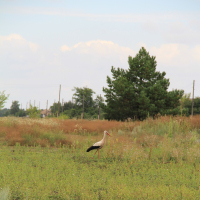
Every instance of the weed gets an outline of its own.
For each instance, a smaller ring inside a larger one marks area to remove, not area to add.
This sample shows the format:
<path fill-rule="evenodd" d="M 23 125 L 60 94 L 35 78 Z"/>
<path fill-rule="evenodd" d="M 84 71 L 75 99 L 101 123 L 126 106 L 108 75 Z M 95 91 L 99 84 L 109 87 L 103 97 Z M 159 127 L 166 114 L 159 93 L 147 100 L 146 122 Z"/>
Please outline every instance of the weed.
<path fill-rule="evenodd" d="M 7 187 L 3 188 L 0 188 L 0 199 L 3 200 L 9 200 L 10 198 L 9 188 Z"/>

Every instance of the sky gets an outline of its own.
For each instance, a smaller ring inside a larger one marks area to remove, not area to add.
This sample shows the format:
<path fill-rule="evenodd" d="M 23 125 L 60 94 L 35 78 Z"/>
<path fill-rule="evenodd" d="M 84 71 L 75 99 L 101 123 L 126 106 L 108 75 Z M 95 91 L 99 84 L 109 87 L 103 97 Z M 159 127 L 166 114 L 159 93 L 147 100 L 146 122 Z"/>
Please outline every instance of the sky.
<path fill-rule="evenodd" d="M 0 92 L 5 91 L 5 95 L 9 94 L 9 98 L 5 104 L 5 108 L 10 108 L 12 101 L 19 101 L 20 108 L 27 109 L 30 102 L 41 109 L 46 109 L 48 99 L 48 107 L 59 101 L 59 87 L 61 84 L 61 94 L 60 99 L 65 102 L 71 100 L 74 92 L 73 87 L 87 87 L 92 89 L 95 93 L 94 98 L 98 95 L 104 96 L 102 88 L 107 86 L 106 80 L 108 76 L 112 77 L 111 70 L 111 66 L 128 69 L 128 56 L 135 57 L 141 47 L 145 47 L 151 56 L 156 56 L 157 66 L 156 70 L 161 72 L 166 71 L 166 76 L 170 81 L 169 91 L 176 89 L 181 89 L 188 93 L 192 94 L 193 80 L 195 80 L 195 87 L 194 96 L 200 98 L 200 0 L 162 0 L 164 1 L 156 0 L 152 1 L 142 0 L 138 1 L 132 0 L 125 0 L 121 1 L 113 0 L 103 0 L 99 1 L 93 0 L 36 0 L 32 1 L 24 0 L 0 0 Z"/>

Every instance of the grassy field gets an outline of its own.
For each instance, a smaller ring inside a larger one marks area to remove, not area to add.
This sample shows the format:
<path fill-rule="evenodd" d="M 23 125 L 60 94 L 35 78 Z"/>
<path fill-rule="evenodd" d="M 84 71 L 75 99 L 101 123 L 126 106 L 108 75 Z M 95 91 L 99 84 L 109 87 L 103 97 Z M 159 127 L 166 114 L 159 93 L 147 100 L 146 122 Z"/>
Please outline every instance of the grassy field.
<path fill-rule="evenodd" d="M 142 122 L 129 122 L 72 120 L 40 119 L 0 118 L 0 199 L 93 199 L 200 199 L 200 116 L 196 116 L 191 118 L 179 117 L 174 118 L 168 117 L 162 117 L 156 120 L 148 119 Z M 101 160 L 96 154 L 92 160 L 95 151 L 87 153 L 85 150 L 95 142 L 102 139 L 104 130 L 108 130 L 112 137 L 107 137 L 107 142 L 104 148 L 100 150 Z"/>

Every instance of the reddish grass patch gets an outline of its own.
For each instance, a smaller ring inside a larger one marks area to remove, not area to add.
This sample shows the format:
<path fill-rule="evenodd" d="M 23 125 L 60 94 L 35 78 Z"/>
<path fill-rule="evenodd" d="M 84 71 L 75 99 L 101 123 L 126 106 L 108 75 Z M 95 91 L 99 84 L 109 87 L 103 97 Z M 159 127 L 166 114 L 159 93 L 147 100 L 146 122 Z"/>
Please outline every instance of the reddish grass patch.
<path fill-rule="evenodd" d="M 123 122 L 113 121 L 95 120 L 97 121 L 79 120 L 64 120 L 59 122 L 60 123 L 60 127 L 59 128 L 64 131 L 62 132 L 69 133 L 73 133 L 71 132 L 80 133 L 82 129 L 82 132 L 93 133 L 103 133 L 104 130 L 108 130 L 106 131 L 113 130 L 118 130 L 121 126 L 122 128 Z"/>
<path fill-rule="evenodd" d="M 200 115 L 197 115 L 193 116 L 189 118 L 191 123 L 195 128 L 199 128 L 200 130 Z"/>
<path fill-rule="evenodd" d="M 195 128 L 200 129 L 200 116 L 194 116 L 189 118 L 185 117 L 161 117 L 155 120 L 150 118 L 144 121 L 125 122 L 98 120 L 91 121 L 87 120 L 71 120 L 49 119 L 42 119 L 38 120 L 14 118 L 13 122 L 5 119 L 0 120 L 0 142 L 7 142 L 8 145 L 14 145 L 18 142 L 22 145 L 28 145 L 32 146 L 33 144 L 37 145 L 46 146 L 72 145 L 72 141 L 78 141 L 82 142 L 89 138 L 84 136 L 89 134 L 93 136 L 99 135 L 99 138 L 90 138 L 95 140 L 99 139 L 104 130 L 112 131 L 114 137 L 113 140 L 118 138 L 120 143 L 125 143 L 130 141 L 132 143 L 135 137 L 137 137 L 136 143 L 137 145 L 152 146 L 157 146 L 158 142 L 162 140 L 164 136 L 149 136 L 152 135 L 156 135 L 156 133 L 147 133 L 145 127 L 147 126 L 154 127 L 159 127 L 159 123 L 160 124 L 170 123 L 170 119 L 174 124 L 178 123 L 181 128 L 180 133 L 182 132 L 182 128 L 188 132 L 191 128 Z M 131 133 L 136 126 L 141 126 L 142 130 L 141 134 L 131 135 Z M 118 130 L 122 130 L 122 135 L 116 134 Z M 52 139 L 55 135 L 59 136 Z"/>

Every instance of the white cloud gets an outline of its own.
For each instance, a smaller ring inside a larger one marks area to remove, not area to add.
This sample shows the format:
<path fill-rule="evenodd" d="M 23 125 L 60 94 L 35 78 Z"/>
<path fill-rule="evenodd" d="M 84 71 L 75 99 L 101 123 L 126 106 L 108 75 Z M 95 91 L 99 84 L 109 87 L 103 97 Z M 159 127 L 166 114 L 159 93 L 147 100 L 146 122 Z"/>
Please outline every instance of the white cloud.
<path fill-rule="evenodd" d="M 151 53 L 154 55 L 156 55 L 157 59 L 163 63 L 167 64 L 172 62 L 174 58 L 178 55 L 180 50 L 178 48 L 178 44 L 163 44 L 165 45 L 161 45 L 161 47 L 152 47 L 151 49 Z"/>
<path fill-rule="evenodd" d="M 67 51 L 72 50 L 70 51 L 76 52 L 80 54 L 86 54 L 95 55 L 103 57 L 115 56 L 119 58 L 122 63 L 126 62 L 128 58 L 129 55 L 133 56 L 135 53 L 131 48 L 127 47 L 119 46 L 118 44 L 114 43 L 111 41 L 96 40 L 92 40 L 92 41 L 85 42 L 81 42 L 77 44 L 76 44 L 71 48 L 67 47 L 69 46 L 64 45 L 61 47 L 61 51 Z"/>
<path fill-rule="evenodd" d="M 8 40 L 10 41 L 11 40 L 24 40 L 22 36 L 18 34 L 11 34 L 7 36 L 0 36 L 0 40 L 4 41 L 3 40 L 5 41 Z"/>
<path fill-rule="evenodd" d="M 64 45 L 62 46 L 61 47 L 61 51 L 63 52 L 72 50 L 68 47 L 69 46 Z"/>
<path fill-rule="evenodd" d="M 36 43 L 29 42 L 29 46 L 32 51 L 35 52 L 38 50 L 39 46 L 40 45 L 34 44 Z"/>
<path fill-rule="evenodd" d="M 34 52 L 38 50 L 39 46 L 39 45 L 36 44 L 29 41 L 28 41 L 21 36 L 22 35 L 16 34 L 11 34 L 7 36 L 0 36 L 0 50 L 3 51 L 7 50 L 11 51 L 9 50 L 13 48 L 17 51 L 20 51 L 20 49 L 25 48 L 30 48 L 28 49 Z"/>
<path fill-rule="evenodd" d="M 4 36 L 0 36 L 0 59 L 2 64 L 7 66 L 10 69 L 14 69 L 18 70 L 23 69 L 29 69 L 33 68 L 36 60 L 36 57 L 40 55 L 34 54 L 38 51 L 39 45 L 35 43 L 28 41 L 18 34 L 9 34 L 11 35 Z"/>
<path fill-rule="evenodd" d="M 157 71 L 165 71 L 166 73 L 166 77 L 170 79 L 170 85 L 169 90 L 176 89 L 182 89 L 187 93 L 193 92 L 192 91 L 192 84 L 193 80 L 197 80 L 197 84 L 199 84 L 198 82 L 200 71 L 199 63 L 200 61 L 200 45 L 196 45 L 195 47 L 190 47 L 189 45 L 177 44 L 164 44 L 158 47 L 153 47 L 149 48 L 150 50 L 150 55 L 152 55 L 156 56 L 157 66 Z M 196 96 L 199 96 L 200 92 L 196 92 Z"/>
<path fill-rule="evenodd" d="M 156 57 L 159 63 L 162 64 L 174 66 L 176 66 L 179 68 L 183 68 L 183 66 L 190 66 L 190 70 L 192 67 L 196 67 L 200 59 L 200 45 L 196 45 L 195 47 L 189 47 L 188 45 L 178 44 L 164 44 L 159 47 L 152 47 L 150 48 L 150 52 L 154 55 L 156 55 Z"/>

